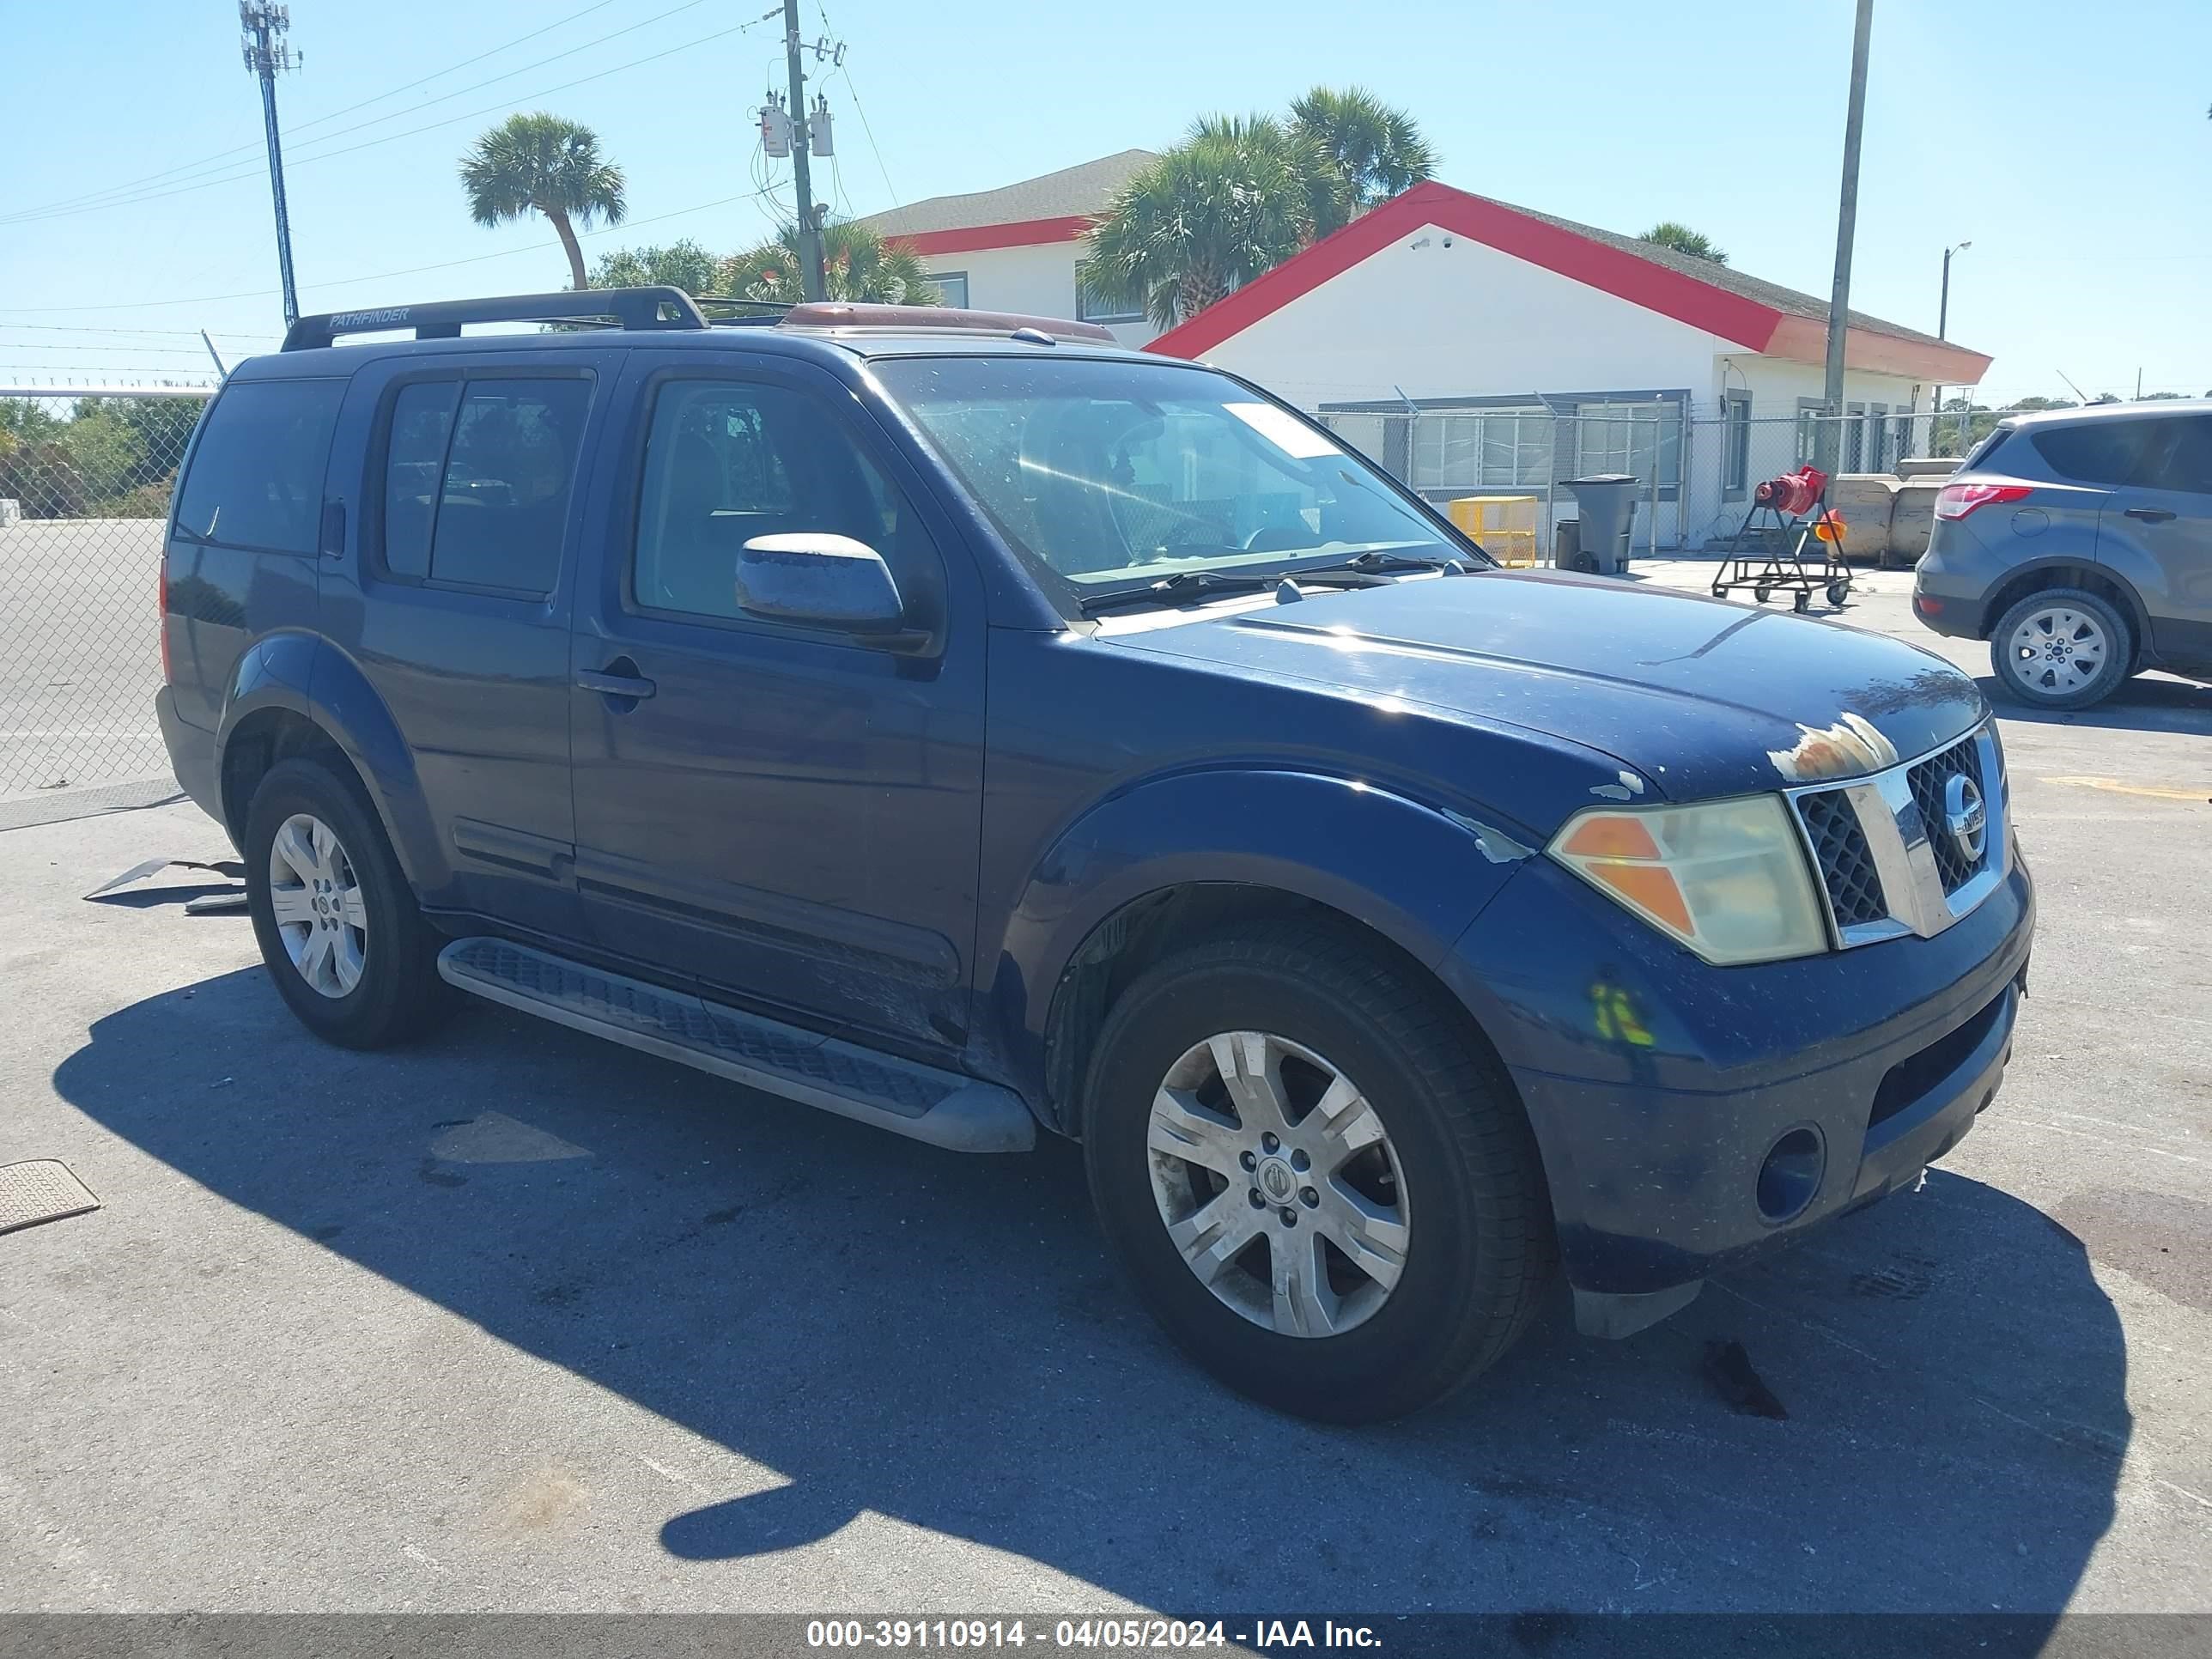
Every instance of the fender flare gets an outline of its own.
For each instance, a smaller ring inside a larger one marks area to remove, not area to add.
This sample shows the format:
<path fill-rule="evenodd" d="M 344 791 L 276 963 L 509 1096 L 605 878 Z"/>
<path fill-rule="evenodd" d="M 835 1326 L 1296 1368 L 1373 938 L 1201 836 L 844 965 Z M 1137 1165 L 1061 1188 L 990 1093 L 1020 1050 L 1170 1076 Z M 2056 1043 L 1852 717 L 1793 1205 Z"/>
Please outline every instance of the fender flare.
<path fill-rule="evenodd" d="M 404 872 L 419 892 L 444 884 L 448 864 L 423 801 L 413 757 L 388 708 L 355 663 L 322 640 L 303 633 L 282 633 L 256 641 L 240 659 L 224 705 L 216 745 L 218 779 L 222 777 L 228 745 L 246 720 L 271 708 L 305 718 L 328 737 L 355 769 L 392 842 Z"/>
<path fill-rule="evenodd" d="M 1207 882 L 1263 888 L 1321 904 L 1364 922 L 1427 967 L 1434 968 L 1532 849 L 1508 830 L 1352 779 L 1318 773 L 1238 766 L 1153 775 L 1095 804 L 1063 830 L 1035 863 L 993 958 L 994 1025 L 1017 1050 L 1006 1056 L 1023 1085 L 1044 1098 L 1045 1054 L 1054 998 L 1062 979 L 1099 927 L 1132 904 L 1165 890 Z"/>
<path fill-rule="evenodd" d="M 2118 590 L 2140 650 L 2150 644 L 2150 614 L 2136 581 L 2124 569 L 2098 556 L 2095 547 L 2071 544 L 2039 555 L 2010 568 L 1994 589 L 1982 619 L 1984 639 L 1990 639 L 2005 611 L 2016 600 L 2015 590 L 2025 591 L 2022 578 L 2041 577 L 2053 572 L 2079 569 Z M 2050 585 L 2038 580 L 2035 586 Z"/>

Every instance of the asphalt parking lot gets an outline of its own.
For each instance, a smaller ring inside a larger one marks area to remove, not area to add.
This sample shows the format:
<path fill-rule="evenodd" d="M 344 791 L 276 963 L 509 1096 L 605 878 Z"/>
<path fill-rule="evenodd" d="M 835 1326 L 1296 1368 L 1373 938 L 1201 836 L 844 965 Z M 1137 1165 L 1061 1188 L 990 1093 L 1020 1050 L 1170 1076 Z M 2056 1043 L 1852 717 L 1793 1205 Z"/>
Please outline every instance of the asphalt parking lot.
<path fill-rule="evenodd" d="M 1006 1160 L 944 1154 L 485 1006 L 416 1051 L 364 1057 L 319 1046 L 267 986 L 243 917 L 183 912 L 216 879 L 181 872 L 94 903 L 80 896 L 143 859 L 227 857 L 222 832 L 186 804 L 0 832 L 0 1161 L 64 1159 L 104 1207 L 0 1240 L 0 1610 L 889 1610 L 939 1613 L 1297 1607 L 1363 1610 L 2212 1611 L 2212 690 L 2154 678 L 2081 717 L 2004 721 L 2019 833 L 2041 884 L 2041 929 L 2011 1075 L 1990 1114 L 1925 1184 L 1711 1285 L 1683 1316 L 1623 1344 L 1578 1339 L 1561 1299 L 1498 1370 L 1438 1410 L 1384 1429 L 1335 1431 L 1278 1418 L 1224 1394 L 1175 1353 L 1109 1271 L 1066 1148 Z M 1755 1414 L 1707 1373 L 1708 1343 L 1735 1341 L 1786 1417 Z M 1845 619 L 1915 638 L 1901 574 L 1866 578 Z"/>

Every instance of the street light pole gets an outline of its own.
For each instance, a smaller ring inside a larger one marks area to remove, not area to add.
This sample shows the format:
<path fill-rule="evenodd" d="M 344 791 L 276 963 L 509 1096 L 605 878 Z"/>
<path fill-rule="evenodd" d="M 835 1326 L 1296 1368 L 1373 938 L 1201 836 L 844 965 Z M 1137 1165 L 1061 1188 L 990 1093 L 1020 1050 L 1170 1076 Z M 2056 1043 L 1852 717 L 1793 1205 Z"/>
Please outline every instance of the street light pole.
<path fill-rule="evenodd" d="M 1946 248 L 1943 252 L 1942 282 L 1939 305 L 1938 339 L 1948 339 L 1948 298 L 1951 264 L 1954 254 L 1970 248 L 1972 244 L 1970 240 Z M 1936 440 L 1936 430 L 1942 410 L 1942 384 L 1937 382 L 1934 389 L 1930 430 L 1931 449 Z M 1965 428 L 1962 416 L 1961 447 L 1963 453 Z"/>
<path fill-rule="evenodd" d="M 1835 263 L 1826 352 L 1824 392 L 1826 417 L 1817 448 L 1820 470 L 1833 476 L 1841 434 L 1850 286 L 1873 0 L 1857 0 L 1844 142 Z"/>

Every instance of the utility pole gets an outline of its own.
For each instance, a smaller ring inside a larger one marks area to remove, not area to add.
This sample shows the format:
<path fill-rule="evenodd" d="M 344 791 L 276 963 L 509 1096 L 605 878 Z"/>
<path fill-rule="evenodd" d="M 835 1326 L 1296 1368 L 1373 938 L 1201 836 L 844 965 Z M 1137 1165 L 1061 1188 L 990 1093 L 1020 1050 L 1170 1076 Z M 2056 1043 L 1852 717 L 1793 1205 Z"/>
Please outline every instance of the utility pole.
<path fill-rule="evenodd" d="M 1948 339 L 1948 297 L 1951 264 L 1954 254 L 1970 248 L 1972 243 L 1969 240 L 1946 248 L 1943 252 L 1942 281 L 1939 304 L 1938 340 Z M 1936 441 L 1936 432 L 1942 410 L 1942 385 L 1935 386 L 1929 432 L 1931 451 Z M 1962 456 L 1966 420 L 1962 415 L 1961 428 Z"/>
<path fill-rule="evenodd" d="M 1820 470 L 1832 476 L 1840 442 L 1850 286 L 1873 0 L 1857 0 L 1838 215 L 1836 258 L 1826 341 L 1824 393 L 1826 417 L 1817 448 Z"/>
<path fill-rule="evenodd" d="M 803 293 L 806 300 L 818 301 L 826 297 L 820 230 L 812 200 L 809 154 L 809 130 L 801 58 L 802 46 L 797 0 L 783 0 L 790 107 L 795 129 L 792 146 Z"/>
<path fill-rule="evenodd" d="M 245 37 L 242 45 L 245 64 L 260 82 L 282 283 L 284 316 L 288 328 L 298 319 L 298 312 L 274 84 L 275 76 L 298 62 L 282 38 L 289 32 L 289 7 L 240 0 L 240 21 Z M 796 0 L 787 0 L 787 15 Z"/>

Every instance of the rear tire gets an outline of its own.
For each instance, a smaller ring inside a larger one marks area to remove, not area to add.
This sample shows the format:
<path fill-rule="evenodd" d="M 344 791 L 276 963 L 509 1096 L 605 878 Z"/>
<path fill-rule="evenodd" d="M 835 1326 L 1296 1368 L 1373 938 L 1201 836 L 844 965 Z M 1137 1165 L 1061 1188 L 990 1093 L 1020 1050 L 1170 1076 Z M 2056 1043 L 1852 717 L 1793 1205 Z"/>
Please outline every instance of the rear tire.
<path fill-rule="evenodd" d="M 1101 1032 L 1087 1078 L 1084 1146 L 1091 1189 L 1106 1236 L 1145 1302 L 1182 1348 L 1231 1388 L 1287 1413 L 1346 1424 L 1390 1418 L 1427 1406 L 1462 1385 L 1500 1357 L 1538 1309 L 1557 1259 L 1547 1193 L 1532 1133 L 1504 1073 L 1439 988 L 1408 975 L 1348 928 L 1306 921 L 1270 923 L 1177 953 L 1144 973 L 1115 1003 Z"/>
<path fill-rule="evenodd" d="M 379 820 L 355 781 L 316 760 L 299 758 L 279 763 L 261 780 L 248 809 L 242 852 L 252 923 L 272 981 L 291 1010 L 319 1037 L 342 1047 L 371 1050 L 399 1042 L 425 1029 L 448 1004 L 434 959 L 443 941 L 425 922 Z"/>
<path fill-rule="evenodd" d="M 2055 710 L 2083 708 L 2102 702 L 2131 676 L 2136 644 L 2130 627 L 2118 608 L 2097 594 L 2076 588 L 2049 588 L 2030 593 L 2008 609 L 1990 635 L 1993 673 L 2000 686 L 2016 701 L 2032 707 Z"/>

